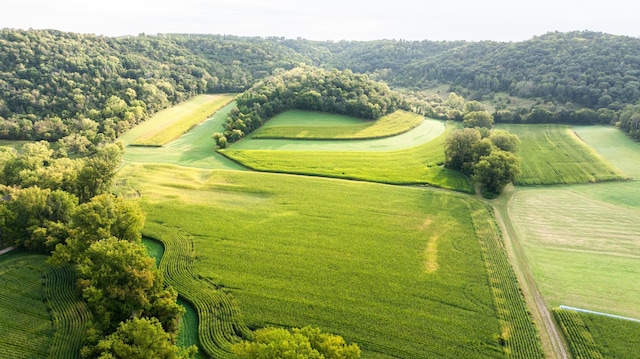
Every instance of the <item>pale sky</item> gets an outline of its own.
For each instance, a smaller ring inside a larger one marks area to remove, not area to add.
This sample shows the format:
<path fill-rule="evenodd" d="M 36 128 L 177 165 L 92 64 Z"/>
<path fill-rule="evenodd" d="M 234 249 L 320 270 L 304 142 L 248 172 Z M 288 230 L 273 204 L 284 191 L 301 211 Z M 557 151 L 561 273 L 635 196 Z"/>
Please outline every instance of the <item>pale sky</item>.
<path fill-rule="evenodd" d="M 321 1 L 263 0 L 21 0 L 2 0 L 0 8 L 0 28 L 32 29 L 48 29 L 113 36 L 164 33 L 191 33 L 224 34 L 244 36 L 277 36 L 315 40 L 365 40 L 388 39 L 423 40 L 470 40 L 521 41 L 551 31 L 591 30 L 613 34 L 640 37 L 640 3 L 635 0 L 536 0 L 532 1 L 502 0 L 442 0 L 436 1 L 404 0 L 327 0 Z"/>

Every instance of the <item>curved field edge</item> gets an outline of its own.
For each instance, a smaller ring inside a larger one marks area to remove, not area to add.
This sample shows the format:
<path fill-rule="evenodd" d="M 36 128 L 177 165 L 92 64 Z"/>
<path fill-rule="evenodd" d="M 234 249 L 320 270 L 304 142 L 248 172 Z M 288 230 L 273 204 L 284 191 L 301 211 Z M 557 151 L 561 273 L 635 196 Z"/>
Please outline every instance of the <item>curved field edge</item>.
<path fill-rule="evenodd" d="M 374 139 L 390 137 L 405 133 L 419 126 L 424 121 L 424 116 L 406 111 L 398 110 L 375 121 L 364 121 L 360 124 L 350 125 L 327 126 L 320 123 L 327 118 L 338 115 L 326 114 L 320 115 L 316 113 L 305 111 L 289 111 L 279 115 L 291 118 L 286 122 L 296 123 L 296 117 L 317 117 L 317 123 L 310 125 L 277 125 L 269 126 L 269 122 L 252 134 L 252 138 L 257 139 L 300 139 L 323 140 L 332 140 L 339 139 L 343 140 Z M 304 122 L 310 122 L 303 119 Z M 334 123 L 338 121 L 330 121 Z"/>
<path fill-rule="evenodd" d="M 191 303 L 179 295 L 177 302 L 186 310 L 181 320 L 178 335 L 175 343 L 182 348 L 186 348 L 192 345 L 196 345 L 199 349 L 195 356 L 196 359 L 206 358 L 202 352 L 202 346 L 199 340 L 198 335 L 199 320 L 197 312 Z M 165 251 L 165 246 L 163 242 L 153 238 L 144 236 L 142 242 L 150 256 L 156 260 L 156 266 L 159 267 Z"/>
<path fill-rule="evenodd" d="M 252 334 L 249 328 L 243 322 L 238 305 L 233 298 L 219 289 L 214 284 L 200 278 L 192 272 L 193 264 L 197 256 L 193 247 L 193 243 L 188 234 L 176 228 L 168 227 L 152 222 L 147 222 L 143 231 L 144 236 L 160 242 L 164 245 L 165 250 L 158 267 L 163 274 L 165 283 L 176 289 L 182 299 L 194 307 L 197 313 L 199 344 L 205 355 L 214 358 L 233 358 L 229 347 L 243 338 L 250 338 Z"/>
<path fill-rule="evenodd" d="M 633 321 L 610 317 L 601 315 L 584 313 L 569 309 L 555 308 L 553 312 L 568 341 L 572 353 L 575 358 L 637 358 L 640 345 L 640 336 L 637 335 L 640 330 L 640 323 Z"/>
<path fill-rule="evenodd" d="M 492 210 L 481 202 L 474 200 L 468 200 L 469 209 L 486 266 L 487 272 L 502 330 L 500 339 L 504 346 L 507 357 L 518 358 L 543 358 L 544 354 L 537 329 L 530 314 L 515 273 L 508 259 L 504 244 L 500 238 L 498 228 L 491 214 Z"/>
<path fill-rule="evenodd" d="M 178 138 L 228 104 L 235 98 L 235 94 L 218 94 L 214 95 L 198 95 L 191 99 L 157 113 L 152 118 L 148 120 L 153 126 L 147 125 L 148 130 L 135 139 L 131 144 L 133 146 L 144 146 L 161 147 Z"/>
<path fill-rule="evenodd" d="M 44 277 L 44 300 L 47 305 L 53 323 L 54 333 L 49 353 L 49 358 L 79 358 L 81 349 L 83 342 L 83 334 L 92 316 L 85 303 L 76 291 L 75 280 L 75 276 L 71 266 L 65 266 L 63 267 L 50 267 Z"/>
<path fill-rule="evenodd" d="M 473 187 L 468 177 L 458 172 L 444 168 L 444 142 L 447 135 L 453 130 L 455 126 L 447 126 L 446 131 L 435 139 L 421 145 L 402 150 L 383 152 L 308 151 L 260 150 L 241 150 L 227 149 L 217 151 L 223 155 L 253 170 L 267 172 L 295 174 L 367 181 L 389 184 L 404 185 L 427 185 L 469 193 L 473 193 Z"/>
<path fill-rule="evenodd" d="M 497 128 L 506 130 L 519 136 L 521 143 L 518 153 L 522 159 L 521 164 L 522 174 L 516 179 L 515 184 L 519 186 L 592 183 L 597 182 L 626 180 L 630 177 L 620 170 L 581 139 L 570 126 L 562 125 L 531 125 L 521 124 L 513 125 L 499 124 Z"/>

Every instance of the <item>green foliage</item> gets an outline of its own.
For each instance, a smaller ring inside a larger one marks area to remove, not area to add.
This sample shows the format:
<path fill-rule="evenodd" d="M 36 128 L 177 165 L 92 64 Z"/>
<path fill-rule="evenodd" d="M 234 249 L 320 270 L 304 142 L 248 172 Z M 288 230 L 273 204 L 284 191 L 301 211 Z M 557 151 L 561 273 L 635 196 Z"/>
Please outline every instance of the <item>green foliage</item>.
<path fill-rule="evenodd" d="M 76 267 L 79 287 L 82 291 L 83 297 L 94 315 L 94 322 L 104 331 L 115 329 L 115 325 L 131 317 L 140 316 L 145 308 L 151 304 L 147 293 L 158 289 L 159 283 L 156 279 L 154 261 L 146 255 L 146 250 L 142 245 L 119 240 L 115 238 L 109 238 L 93 243 L 79 259 Z"/>
<path fill-rule="evenodd" d="M 308 338 L 312 348 L 316 349 L 324 358 L 331 359 L 355 359 L 360 357 L 361 350 L 356 343 L 347 345 L 344 339 L 340 336 L 328 333 L 322 333 L 320 329 L 309 326 L 306 326 L 300 329 L 294 327 L 291 331 L 295 334 L 301 334 Z"/>
<path fill-rule="evenodd" d="M 117 168 L 120 164 L 124 150 L 119 142 L 118 144 L 109 144 L 98 148 L 95 154 L 85 159 L 84 164 L 78 173 L 77 184 L 77 195 L 81 202 L 85 202 L 98 195 L 108 192 L 111 186 Z"/>
<path fill-rule="evenodd" d="M 83 137 L 96 144 L 113 139 L 158 110 L 204 92 L 240 92 L 277 68 L 289 68 L 308 60 L 275 41 L 227 36 L 210 36 L 180 35 L 109 37 L 76 34 L 50 30 L 22 30 L 2 29 L 0 33 L 0 87 L 6 89 L 0 102 L 0 138 L 58 140 L 73 142 L 73 138 L 65 137 L 76 131 Z"/>
<path fill-rule="evenodd" d="M 474 145 L 480 141 L 481 137 L 480 132 L 476 129 L 466 128 L 462 130 L 450 132 L 449 136 L 446 138 L 444 147 L 445 159 L 445 167 L 460 171 L 463 173 L 468 175 L 472 173 L 473 169 L 473 164 L 476 156 L 474 156 Z"/>
<path fill-rule="evenodd" d="M 353 359 L 360 358 L 360 348 L 355 344 L 347 345 L 342 337 L 326 333 L 322 333 L 319 328 L 313 328 L 308 326 L 303 328 L 294 328 L 290 331 L 282 328 L 275 328 L 271 327 L 260 329 L 255 332 L 253 341 L 245 341 L 232 345 L 232 351 L 240 358 L 273 358 L 294 359 L 298 358 L 337 359 Z"/>
<path fill-rule="evenodd" d="M 492 115 L 488 112 L 483 110 L 484 111 L 472 111 L 465 114 L 463 118 L 463 123 L 464 127 L 471 128 L 482 128 L 491 129 L 493 126 L 494 120 Z"/>
<path fill-rule="evenodd" d="M 102 359 L 145 359 L 152 358 L 175 359 L 182 359 L 193 358 L 198 349 L 194 347 L 181 351 L 176 345 L 172 343 L 170 335 L 165 332 L 160 322 L 154 318 L 134 318 L 121 323 L 113 334 L 111 334 L 97 344 L 94 353 L 95 357 Z"/>
<path fill-rule="evenodd" d="M 520 173 L 520 158 L 512 152 L 503 149 L 517 150 L 518 140 L 516 136 L 500 131 L 495 134 L 491 133 L 487 137 L 483 136 L 480 129 L 474 127 L 455 131 L 445 140 L 445 167 L 459 171 L 472 177 L 473 182 L 477 184 L 485 195 L 491 197 L 498 195 L 507 184 L 513 182 Z M 473 114 L 478 112 L 469 112 Z"/>
<path fill-rule="evenodd" d="M 76 197 L 66 192 L 59 190 L 52 191 L 48 189 L 42 189 L 36 186 L 23 189 L 15 188 L 5 188 L 9 195 L 9 200 L 0 203 L 0 209 L 3 213 L 3 219 L 0 224 L 1 241 L 33 251 L 48 253 L 55 249 L 56 245 L 65 241 L 69 236 L 70 213 L 76 208 L 78 201 Z"/>
<path fill-rule="evenodd" d="M 497 149 L 491 151 L 489 155 L 481 156 L 473 168 L 473 173 L 472 178 L 474 182 L 480 185 L 482 191 L 491 194 L 499 194 L 506 185 L 513 182 L 520 173 L 520 158 L 516 155 L 510 152 Z"/>

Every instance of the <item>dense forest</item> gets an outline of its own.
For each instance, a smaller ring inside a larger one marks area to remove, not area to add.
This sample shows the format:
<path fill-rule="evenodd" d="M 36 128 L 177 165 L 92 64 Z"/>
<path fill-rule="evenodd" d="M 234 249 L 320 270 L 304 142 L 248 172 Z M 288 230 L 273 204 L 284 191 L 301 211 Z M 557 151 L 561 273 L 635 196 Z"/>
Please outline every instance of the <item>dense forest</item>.
<path fill-rule="evenodd" d="M 384 40 L 363 42 L 355 41 L 326 42 L 297 39 L 221 36 L 215 35 L 146 35 L 118 37 L 87 35 L 48 30 L 5 30 L 0 30 L 0 128 L 0 138 L 57 141 L 70 150 L 82 150 L 103 142 L 109 141 L 158 110 L 199 93 L 242 92 L 269 75 L 304 64 L 328 69 L 349 70 L 386 83 L 395 90 L 404 89 L 420 96 L 420 91 L 443 85 L 469 100 L 495 100 L 495 122 L 614 124 L 638 139 L 640 134 L 640 39 L 592 32 L 550 33 L 521 42 L 449 42 Z M 511 106 L 510 96 L 533 99 L 534 105 L 523 107 Z"/>

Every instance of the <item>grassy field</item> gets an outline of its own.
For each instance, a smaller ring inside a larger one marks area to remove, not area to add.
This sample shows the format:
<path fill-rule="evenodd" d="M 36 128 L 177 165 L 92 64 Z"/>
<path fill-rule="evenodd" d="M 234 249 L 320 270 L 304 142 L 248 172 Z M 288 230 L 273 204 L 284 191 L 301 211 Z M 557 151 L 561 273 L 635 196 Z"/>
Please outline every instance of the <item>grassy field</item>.
<path fill-rule="evenodd" d="M 230 169 L 242 170 L 244 167 L 215 152 L 216 145 L 211 136 L 215 132 L 222 131 L 227 114 L 234 108 L 235 104 L 231 103 L 220 110 L 212 116 L 177 139 L 162 147 L 127 146 L 124 155 L 124 163 L 158 163 L 179 164 L 185 166 L 203 168 Z M 126 145 L 142 133 L 150 130 L 144 122 L 118 139 Z"/>
<path fill-rule="evenodd" d="M 637 284 L 637 279 L 640 275 L 640 239 L 637 228 L 637 222 L 640 217 L 640 180 L 518 190 L 508 204 L 509 215 L 516 229 L 527 259 L 544 297 L 551 306 L 565 305 L 631 317 L 640 318 L 640 289 Z M 602 127 L 577 128 L 578 135 L 610 161 L 631 175 L 637 176 L 640 168 L 640 146 L 616 130 Z"/>
<path fill-rule="evenodd" d="M 503 125 L 497 125 L 497 129 L 504 129 L 519 136 L 521 141 L 519 154 L 522 159 L 522 173 L 516 180 L 516 185 L 537 185 L 587 183 L 624 179 L 628 177 L 582 141 L 575 134 L 570 127 L 562 125 Z"/>
<path fill-rule="evenodd" d="M 640 357 L 638 350 L 640 346 L 640 323 L 636 322 L 598 315 L 583 313 L 565 309 L 555 309 L 554 314 L 570 344 L 572 354 L 576 358 L 636 358 Z"/>
<path fill-rule="evenodd" d="M 48 268 L 45 262 L 47 257 L 42 255 L 35 255 L 22 252 L 11 252 L 0 256 L 0 281 L 3 287 L 0 293 L 0 343 L 0 358 L 12 359 L 21 358 L 47 358 L 52 343 L 53 329 L 52 322 L 43 299 L 43 277 Z"/>
<path fill-rule="evenodd" d="M 482 254 L 470 213 L 469 201 L 475 201 L 459 194 L 376 184 L 284 175 L 230 171 L 210 171 L 163 165 L 131 165 L 121 171 L 128 187 L 141 194 L 140 203 L 148 213 L 146 231 L 164 241 L 178 235 L 190 239 L 193 244 L 192 268 L 202 283 L 211 283 L 237 300 L 244 321 L 252 328 L 267 325 L 297 326 L 314 325 L 358 343 L 367 358 L 500 357 L 504 355 L 498 340 L 502 332 Z M 165 245 L 167 252 L 176 244 Z"/>
<path fill-rule="evenodd" d="M 400 150 L 386 152 L 320 151 L 253 150 L 237 150 L 235 146 L 229 149 L 219 151 L 224 155 L 254 170 L 273 172 L 279 172 L 361 180 L 394 184 L 426 184 L 449 189 L 466 192 L 472 192 L 472 187 L 468 178 L 457 172 L 446 169 L 442 166 L 444 159 L 443 144 L 447 131 L 434 139 L 418 146 Z M 451 131 L 456 126 L 450 125 L 447 130 Z"/>
<path fill-rule="evenodd" d="M 271 119 L 251 136 L 255 139 L 320 139 L 324 140 L 339 139 L 351 140 L 358 139 L 369 139 L 389 137 L 405 133 L 420 125 L 424 121 L 424 116 L 400 110 L 374 121 L 365 121 L 345 116 L 318 112 L 292 110 L 280 114 Z"/>
<path fill-rule="evenodd" d="M 140 130 L 140 135 L 131 142 L 132 145 L 141 146 L 163 146 L 179 137 L 202 122 L 223 107 L 231 102 L 235 96 L 234 94 L 217 94 L 215 95 L 199 95 L 187 101 L 180 104 L 156 113 L 152 118 L 144 122 L 142 127 L 137 130 L 129 133 L 129 136 L 133 136 Z"/>
<path fill-rule="evenodd" d="M 280 150 L 303 151 L 350 151 L 373 152 L 384 152 L 405 149 L 421 145 L 437 138 L 444 133 L 446 129 L 444 121 L 425 118 L 419 126 L 408 132 L 395 136 L 376 139 L 346 140 L 298 140 L 290 139 L 286 140 L 254 139 L 252 133 L 245 138 L 233 144 L 231 149 L 238 150 Z"/>

